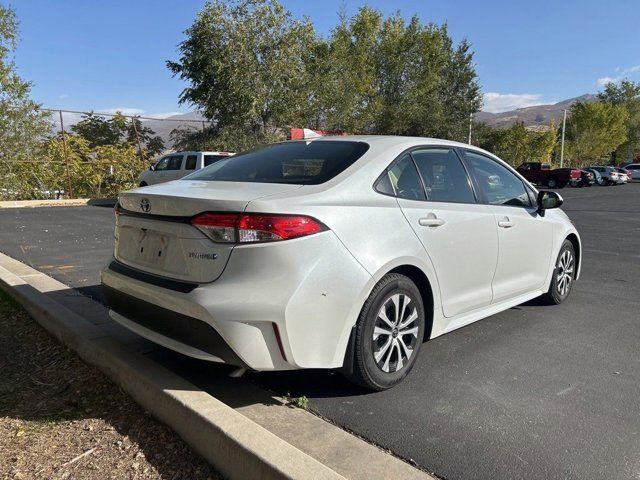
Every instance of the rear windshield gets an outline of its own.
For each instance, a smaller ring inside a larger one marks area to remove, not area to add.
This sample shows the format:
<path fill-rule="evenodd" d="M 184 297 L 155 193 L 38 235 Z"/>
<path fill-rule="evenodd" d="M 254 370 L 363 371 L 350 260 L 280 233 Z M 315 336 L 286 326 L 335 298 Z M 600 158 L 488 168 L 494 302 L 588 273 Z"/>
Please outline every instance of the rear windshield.
<path fill-rule="evenodd" d="M 312 185 L 324 183 L 342 172 L 362 156 L 370 148 L 366 143 L 351 141 L 301 141 L 275 144 L 223 159 L 183 179 L 188 180 L 223 181 Z"/>

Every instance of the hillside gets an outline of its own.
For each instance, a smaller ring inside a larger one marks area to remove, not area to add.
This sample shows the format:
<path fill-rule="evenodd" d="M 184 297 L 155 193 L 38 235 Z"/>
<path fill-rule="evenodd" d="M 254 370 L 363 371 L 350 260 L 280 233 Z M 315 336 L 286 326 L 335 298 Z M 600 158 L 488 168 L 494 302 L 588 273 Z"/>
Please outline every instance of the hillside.
<path fill-rule="evenodd" d="M 187 113 L 170 116 L 162 120 L 144 120 L 143 125 L 150 128 L 163 139 L 167 147 L 171 146 L 170 136 L 170 132 L 174 129 L 181 127 L 202 128 L 202 124 L 190 121 L 183 121 L 186 120 L 204 120 L 203 116 L 196 112 L 189 112 Z"/>
<path fill-rule="evenodd" d="M 563 111 L 570 108 L 572 104 L 578 101 L 592 101 L 597 97 L 592 94 L 587 94 L 566 100 L 553 104 L 539 105 L 499 113 L 479 112 L 475 115 L 475 120 L 499 128 L 506 128 L 518 121 L 524 122 L 525 126 L 531 127 L 540 126 L 548 126 L 552 120 L 558 123 L 562 121 Z M 191 112 L 183 114 L 174 115 L 162 120 L 144 120 L 143 123 L 163 138 L 168 148 L 171 144 L 170 133 L 173 129 L 180 127 L 202 128 L 201 123 L 192 122 L 184 120 L 203 120 L 203 116 L 196 112 Z"/>
<path fill-rule="evenodd" d="M 584 102 L 592 101 L 597 97 L 592 94 L 586 94 L 581 96 L 565 100 L 554 104 L 540 105 L 528 107 L 500 113 L 480 112 L 475 116 L 475 120 L 498 128 L 506 128 L 512 125 L 517 121 L 524 122 L 525 126 L 548 125 L 552 121 L 561 122 L 564 110 L 569 108 L 574 103 L 580 101 Z"/>

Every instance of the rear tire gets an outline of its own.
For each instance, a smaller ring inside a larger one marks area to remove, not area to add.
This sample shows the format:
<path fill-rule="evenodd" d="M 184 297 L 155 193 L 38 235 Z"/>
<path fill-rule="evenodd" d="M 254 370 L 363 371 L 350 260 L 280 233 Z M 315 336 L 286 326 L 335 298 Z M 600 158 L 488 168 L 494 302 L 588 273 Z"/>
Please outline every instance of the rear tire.
<path fill-rule="evenodd" d="M 569 240 L 565 240 L 562 245 L 559 253 L 556 262 L 548 292 L 542 296 L 542 297 L 547 304 L 558 305 L 568 298 L 573 286 L 576 270 L 576 259 L 573 245 Z"/>
<path fill-rule="evenodd" d="M 384 276 L 373 289 L 362 309 L 356 325 L 352 381 L 370 390 L 379 391 L 391 388 L 403 380 L 414 366 L 424 337 L 425 321 L 424 307 L 421 295 L 417 287 L 407 276 L 392 273 Z"/>

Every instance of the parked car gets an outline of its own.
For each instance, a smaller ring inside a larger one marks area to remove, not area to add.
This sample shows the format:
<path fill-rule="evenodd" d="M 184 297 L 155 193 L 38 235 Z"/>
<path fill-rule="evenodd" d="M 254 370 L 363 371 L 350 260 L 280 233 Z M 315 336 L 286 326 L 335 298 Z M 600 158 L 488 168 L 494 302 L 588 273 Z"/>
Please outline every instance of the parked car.
<path fill-rule="evenodd" d="M 640 180 L 640 163 L 633 163 L 625 166 L 624 168 L 629 172 L 630 176 L 629 180 Z"/>
<path fill-rule="evenodd" d="M 617 172 L 618 172 L 619 176 L 619 182 L 623 184 L 626 184 L 631 178 L 631 173 L 627 169 L 620 167 L 614 167 Z"/>
<path fill-rule="evenodd" d="M 121 192 L 116 209 L 115 259 L 102 273 L 102 286 L 114 320 L 142 336 L 184 354 L 204 360 L 223 362 L 256 371 L 337 368 L 355 382 L 375 391 L 389 388 L 401 381 L 413 367 L 423 342 L 539 296 L 556 305 L 566 300 L 580 271 L 582 252 L 579 234 L 560 206 L 563 200 L 557 192 L 536 190 L 510 166 L 488 152 L 469 145 L 436 139 L 384 136 L 352 136 L 280 143 L 244 153 L 178 181 Z"/>
<path fill-rule="evenodd" d="M 201 169 L 235 154 L 231 152 L 204 152 L 186 151 L 173 153 L 162 157 L 146 171 L 141 174 L 139 185 L 142 187 L 179 179 L 197 170 Z"/>
<path fill-rule="evenodd" d="M 579 169 L 568 168 L 552 169 L 549 163 L 532 162 L 528 162 L 519 166 L 517 170 L 525 178 L 534 184 L 546 186 L 550 188 L 563 188 L 569 184 L 577 184 L 580 180 L 581 175 Z"/>
<path fill-rule="evenodd" d="M 579 181 L 577 182 L 575 186 L 579 187 L 583 187 L 585 186 L 590 187 L 595 183 L 595 179 L 594 174 L 587 170 L 580 170 L 580 172 L 581 176 Z"/>
<path fill-rule="evenodd" d="M 595 184 L 603 186 L 604 185 L 606 185 L 606 180 L 601 174 L 599 171 L 592 168 L 586 168 L 585 170 L 589 172 L 594 176 Z"/>
<path fill-rule="evenodd" d="M 621 182 L 620 177 L 617 171 L 613 167 L 607 166 L 594 166 L 590 169 L 598 171 L 601 176 L 603 180 L 602 185 L 616 185 Z"/>

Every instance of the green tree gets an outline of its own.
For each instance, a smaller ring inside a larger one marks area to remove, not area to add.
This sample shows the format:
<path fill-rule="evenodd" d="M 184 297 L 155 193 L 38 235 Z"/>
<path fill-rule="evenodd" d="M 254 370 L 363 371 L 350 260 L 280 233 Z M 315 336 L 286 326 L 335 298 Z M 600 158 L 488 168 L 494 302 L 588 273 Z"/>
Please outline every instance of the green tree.
<path fill-rule="evenodd" d="M 640 83 L 635 82 L 628 80 L 623 80 L 618 83 L 608 83 L 605 87 L 603 91 L 598 94 L 598 99 L 601 101 L 624 107 L 628 113 L 628 117 L 626 122 L 627 138 L 612 154 L 612 159 L 613 163 L 626 163 L 632 161 L 640 152 Z"/>
<path fill-rule="evenodd" d="M 295 124 L 304 117 L 309 94 L 304 88 L 308 84 L 305 62 L 309 50 L 314 50 L 316 38 L 312 25 L 308 20 L 298 21 L 275 0 L 236 0 L 230 1 L 212 0 L 200 11 L 193 25 L 186 32 L 188 38 L 179 45 L 180 59 L 176 62 L 170 61 L 166 64 L 173 74 L 189 82 L 189 86 L 180 94 L 180 102 L 196 105 L 207 118 L 214 121 L 216 130 L 231 127 L 254 134 L 256 142 L 275 134 L 284 137 L 282 127 Z"/>
<path fill-rule="evenodd" d="M 342 11 L 339 22 L 326 39 L 318 38 L 308 20 L 297 21 L 275 0 L 236 0 L 225 3 L 215 0 L 206 4 L 186 33 L 188 38 L 179 45 L 180 57 L 177 62 L 167 61 L 168 68 L 190 84 L 181 94 L 180 100 L 195 105 L 214 125 L 206 132 L 184 129 L 174 132 L 179 144 L 204 144 L 224 132 L 229 141 L 223 147 L 230 150 L 239 145 L 261 143 L 284 137 L 288 126 L 312 126 L 316 128 L 361 133 L 436 136 L 459 140 L 466 139 L 469 115 L 480 108 L 481 98 L 470 45 L 465 40 L 455 46 L 444 25 L 422 24 L 417 15 L 406 21 L 399 13 L 386 17 L 380 11 L 364 6 L 350 19 Z"/>
<path fill-rule="evenodd" d="M 565 155 L 574 166 L 581 166 L 595 162 L 599 162 L 606 158 L 627 140 L 627 123 L 629 115 L 627 111 L 623 106 L 605 102 L 591 102 L 587 103 L 577 102 L 571 108 L 567 122 Z"/>
<path fill-rule="evenodd" d="M 144 126 L 138 117 L 128 118 L 118 112 L 107 119 L 100 115 L 91 112 L 82 117 L 82 119 L 71 127 L 72 132 L 84 138 L 91 149 L 101 146 L 115 145 L 123 142 L 143 149 L 145 157 L 157 155 L 164 150 L 164 143 L 161 137 L 157 136 L 151 128 Z"/>
<path fill-rule="evenodd" d="M 82 137 L 87 141 L 90 148 L 105 145 L 114 144 L 120 141 L 123 134 L 122 126 L 119 121 L 119 117 L 115 122 L 112 118 L 108 119 L 92 112 L 83 116 L 82 119 L 71 127 L 72 132 Z"/>
<path fill-rule="evenodd" d="M 18 24 L 14 11 L 7 7 L 0 5 L 0 162 L 20 161 L 33 156 L 42 138 L 50 133 L 51 125 L 49 121 L 49 114 L 39 111 L 39 105 L 30 98 L 31 83 L 23 80 L 17 75 L 13 56 L 18 40 Z M 4 174 L 10 166 L 2 166 L 0 176 Z"/>
<path fill-rule="evenodd" d="M 522 122 L 518 122 L 506 129 L 497 129 L 484 124 L 474 124 L 476 143 L 483 148 L 493 153 L 513 166 L 516 167 L 525 162 L 535 161 L 540 162 L 549 162 L 557 142 L 557 128 L 553 123 L 546 129 L 539 131 L 527 129 Z"/>

